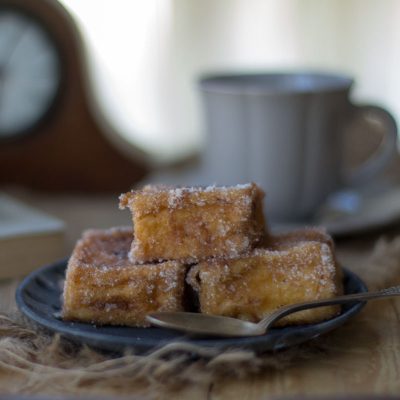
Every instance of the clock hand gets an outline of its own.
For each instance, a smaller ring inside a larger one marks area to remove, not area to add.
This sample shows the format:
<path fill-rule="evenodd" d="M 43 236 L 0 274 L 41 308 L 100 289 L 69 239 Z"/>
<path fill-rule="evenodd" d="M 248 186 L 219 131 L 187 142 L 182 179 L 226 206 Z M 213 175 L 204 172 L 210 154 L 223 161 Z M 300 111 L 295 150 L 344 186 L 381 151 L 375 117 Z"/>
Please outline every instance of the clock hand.
<path fill-rule="evenodd" d="M 0 108 L 1 106 L 4 94 L 4 89 L 6 81 L 7 73 L 12 59 L 17 49 L 19 44 L 26 33 L 28 29 L 26 23 L 19 25 L 19 30 L 15 32 L 9 43 L 8 49 L 6 50 L 6 54 L 7 54 L 4 58 L 2 65 L 0 63 Z"/>
<path fill-rule="evenodd" d="M 4 89 L 6 76 L 6 69 L 4 65 L 0 65 L 0 106 L 1 108 L 4 93 Z"/>
<path fill-rule="evenodd" d="M 21 26 L 20 25 L 20 29 L 15 36 L 8 49 L 8 54 L 6 58 L 5 57 L 5 62 L 3 66 L 6 70 L 7 69 L 15 53 L 18 48 L 18 47 L 26 33 L 28 31 L 26 23 Z"/>

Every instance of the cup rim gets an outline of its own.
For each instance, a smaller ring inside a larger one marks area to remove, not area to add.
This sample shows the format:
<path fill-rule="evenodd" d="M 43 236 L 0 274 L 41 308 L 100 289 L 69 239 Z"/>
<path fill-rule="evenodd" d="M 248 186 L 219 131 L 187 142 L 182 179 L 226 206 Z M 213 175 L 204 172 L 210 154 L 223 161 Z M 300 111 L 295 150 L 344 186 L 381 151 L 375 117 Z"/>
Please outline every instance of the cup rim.
<path fill-rule="evenodd" d="M 335 92 L 348 90 L 354 82 L 353 78 L 345 74 L 306 70 L 304 71 L 254 72 L 234 73 L 205 73 L 199 78 L 198 83 L 202 91 L 224 94 L 268 95 L 287 94 L 303 94 Z M 267 79 L 271 78 L 284 80 L 292 79 L 294 83 L 289 86 L 284 84 L 280 87 L 268 85 Z M 314 80 L 313 84 L 306 85 L 298 83 L 302 80 Z M 261 85 L 256 85 L 257 81 L 261 82 Z"/>

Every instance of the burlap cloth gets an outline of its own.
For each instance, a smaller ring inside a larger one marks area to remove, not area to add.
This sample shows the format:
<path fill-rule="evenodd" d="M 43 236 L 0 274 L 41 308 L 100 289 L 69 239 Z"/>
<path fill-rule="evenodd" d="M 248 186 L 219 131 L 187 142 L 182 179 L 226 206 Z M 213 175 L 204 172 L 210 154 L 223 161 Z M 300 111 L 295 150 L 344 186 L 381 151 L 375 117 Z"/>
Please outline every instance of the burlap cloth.
<path fill-rule="evenodd" d="M 259 354 L 238 349 L 222 352 L 179 343 L 171 344 L 146 355 L 138 355 L 130 353 L 113 357 L 109 354 L 103 354 L 85 346 L 79 347 L 57 336 L 52 336 L 32 325 L 17 312 L 10 315 L 0 314 L 0 359 L 1 393 L 93 394 L 110 395 L 117 394 L 125 396 L 138 392 L 139 387 L 146 396 L 154 397 L 160 391 L 175 391 L 187 385 L 210 386 L 219 379 L 242 378 L 247 375 L 264 374 L 273 369 L 282 369 L 292 364 L 326 356 L 331 351 L 329 335 L 314 340 L 306 344 L 277 353 Z M 363 269 L 363 277 L 371 290 L 400 283 L 400 236 L 391 241 L 379 240 L 376 244 Z"/>

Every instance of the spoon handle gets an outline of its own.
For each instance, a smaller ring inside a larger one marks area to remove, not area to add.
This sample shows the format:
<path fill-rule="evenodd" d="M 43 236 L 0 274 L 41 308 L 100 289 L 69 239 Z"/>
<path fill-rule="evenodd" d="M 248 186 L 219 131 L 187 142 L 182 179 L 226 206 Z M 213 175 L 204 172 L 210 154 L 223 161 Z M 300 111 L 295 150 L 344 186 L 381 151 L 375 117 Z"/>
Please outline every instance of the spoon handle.
<path fill-rule="evenodd" d="M 267 316 L 258 323 L 259 326 L 266 330 L 274 323 L 278 320 L 292 313 L 299 311 L 325 306 L 343 304 L 360 301 L 366 301 L 389 297 L 400 296 L 400 285 L 373 292 L 359 293 L 340 296 L 334 298 L 328 299 L 316 300 L 285 306 Z"/>

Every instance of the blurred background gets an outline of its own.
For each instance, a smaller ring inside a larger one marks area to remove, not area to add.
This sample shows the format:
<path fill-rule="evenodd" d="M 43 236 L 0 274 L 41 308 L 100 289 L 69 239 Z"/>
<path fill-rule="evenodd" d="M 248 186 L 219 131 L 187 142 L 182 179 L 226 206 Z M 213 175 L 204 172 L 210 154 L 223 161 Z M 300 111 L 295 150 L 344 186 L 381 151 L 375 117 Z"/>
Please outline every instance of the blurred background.
<path fill-rule="evenodd" d="M 201 74 L 211 71 L 237 71 L 309 69 L 333 71 L 353 76 L 356 82 L 353 92 L 355 101 L 381 103 L 398 118 L 400 117 L 400 78 L 398 71 L 400 56 L 400 3 L 395 0 L 216 0 L 155 0 L 144 2 L 124 0 L 61 0 L 77 22 L 87 49 L 91 89 L 100 111 L 119 133 L 158 161 L 179 159 L 199 150 L 204 143 L 204 132 L 196 80 Z"/>
<path fill-rule="evenodd" d="M 400 2 L 396 0 L 215 0 L 0 0 L 0 186 L 0 263 L 9 265 L 16 257 L 18 245 L 7 253 L 11 237 L 15 239 L 44 236 L 42 246 L 44 258 L 25 256 L 23 262 L 32 267 L 54 259 L 56 254 L 67 254 L 84 228 L 129 225 L 129 216 L 118 210 L 117 194 L 148 182 L 196 183 L 196 166 L 208 140 L 198 81 L 206 73 L 236 73 L 282 71 L 323 71 L 350 76 L 355 81 L 350 95 L 355 103 L 372 103 L 385 107 L 400 123 L 400 24 Z M 373 191 L 371 199 L 363 193 L 344 192 L 332 202 L 337 205 L 332 216 L 345 216 L 344 222 L 330 227 L 333 234 L 350 234 L 400 220 L 400 192 L 392 186 L 388 198 L 383 198 L 381 187 Z M 57 252 L 48 253 L 48 239 L 55 231 L 58 236 Z M 349 158 L 362 160 L 365 156 L 357 145 L 348 150 Z M 378 134 L 365 141 L 366 147 L 375 148 L 383 135 Z M 205 183 L 217 183 L 210 174 L 204 178 Z M 399 167 L 390 173 L 399 181 Z M 189 171 L 193 174 L 185 179 L 179 178 Z M 311 220 L 307 222 L 320 224 L 321 220 Z"/>

